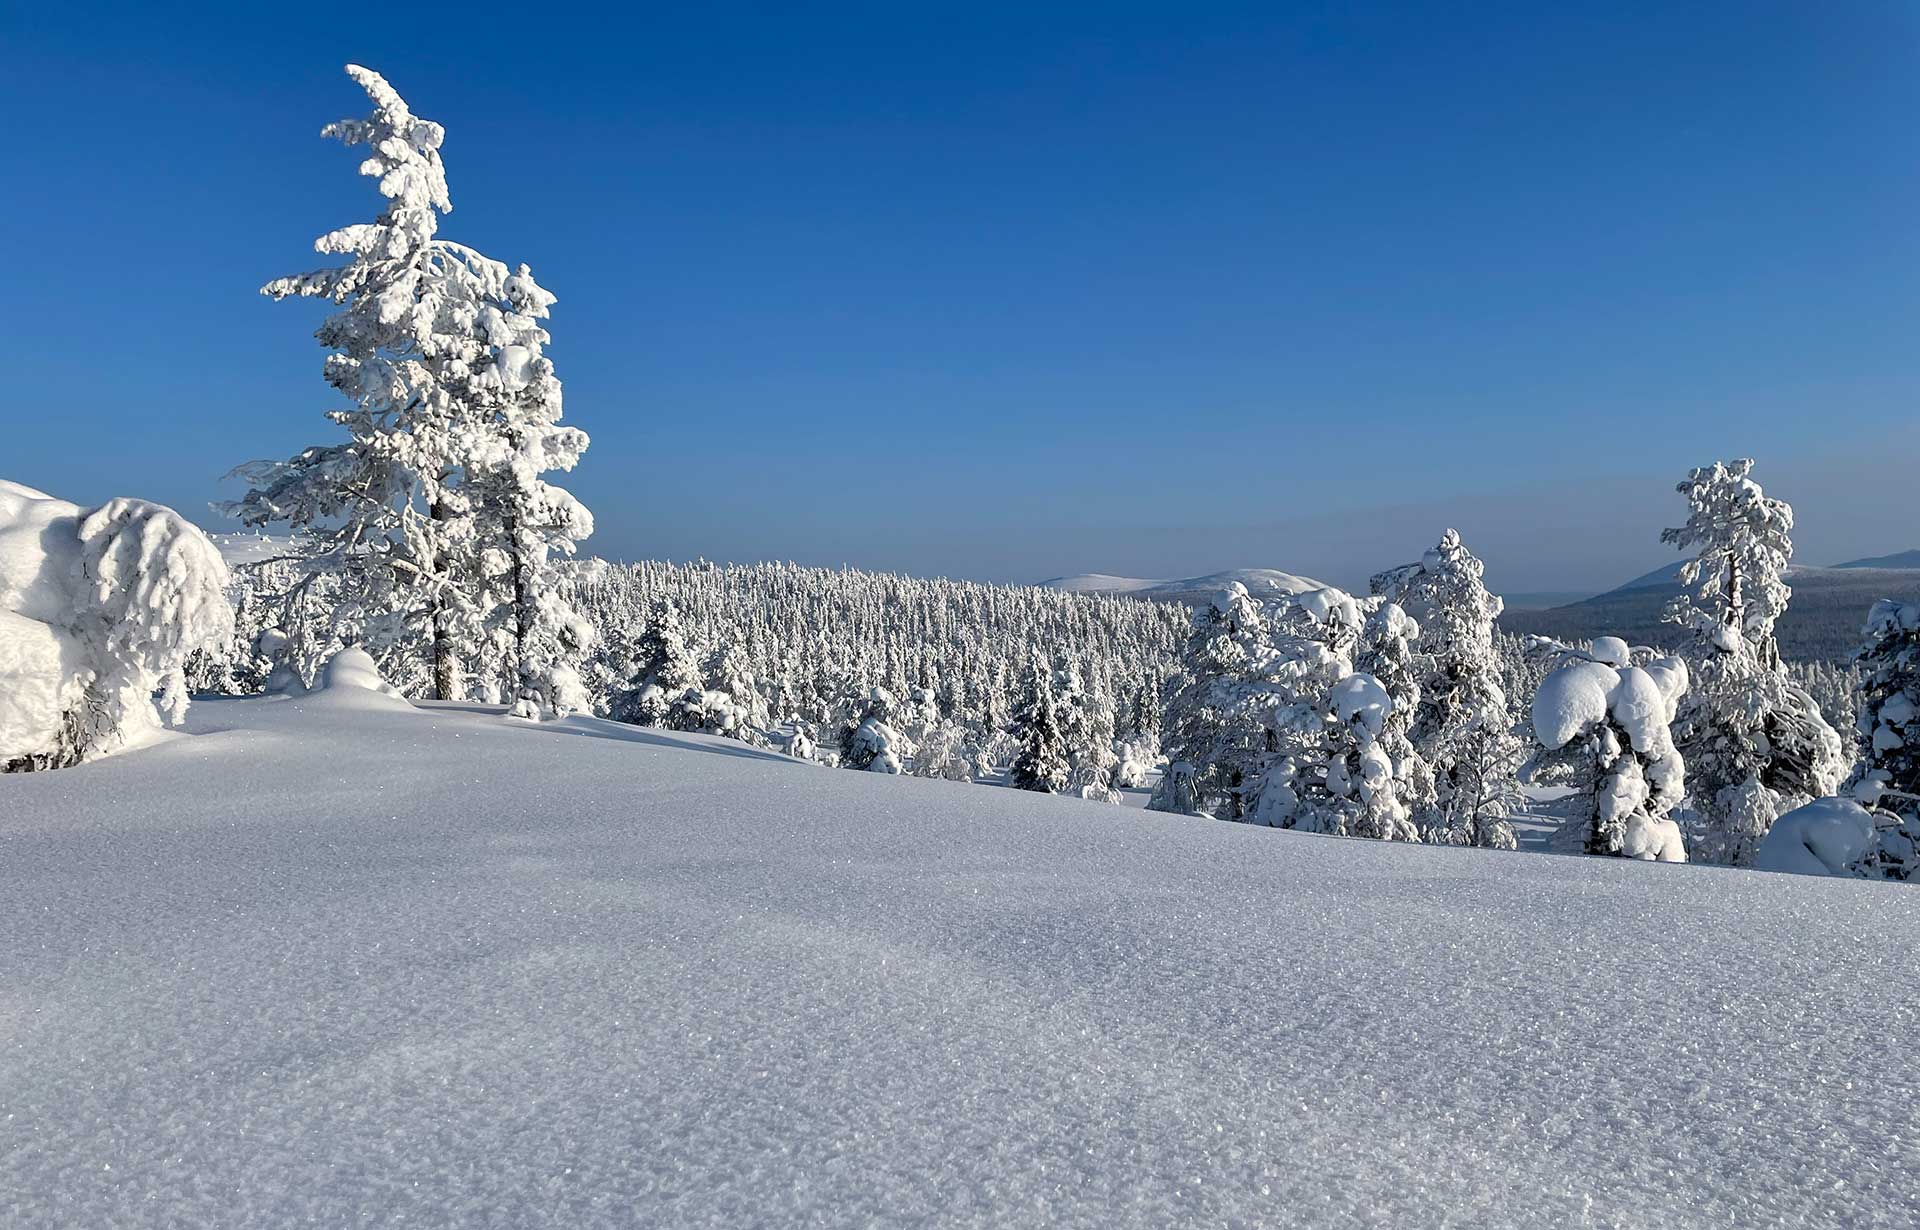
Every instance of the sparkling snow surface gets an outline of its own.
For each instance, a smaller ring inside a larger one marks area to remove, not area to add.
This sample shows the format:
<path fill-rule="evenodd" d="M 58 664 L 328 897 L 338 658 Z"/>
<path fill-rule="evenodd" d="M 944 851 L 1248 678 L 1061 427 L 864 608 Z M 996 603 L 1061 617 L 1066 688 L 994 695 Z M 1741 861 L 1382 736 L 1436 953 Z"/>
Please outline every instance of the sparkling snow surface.
<path fill-rule="evenodd" d="M 339 690 L 310 698 L 196 702 L 185 738 L 76 769 L 0 778 L 0 1226 L 723 1226 L 898 1223 L 1488 1226 L 1913 1225 L 1920 892 L 1865 882 L 1334 840 L 969 786 L 812 768 L 729 743 L 577 720 L 545 727 Z"/>

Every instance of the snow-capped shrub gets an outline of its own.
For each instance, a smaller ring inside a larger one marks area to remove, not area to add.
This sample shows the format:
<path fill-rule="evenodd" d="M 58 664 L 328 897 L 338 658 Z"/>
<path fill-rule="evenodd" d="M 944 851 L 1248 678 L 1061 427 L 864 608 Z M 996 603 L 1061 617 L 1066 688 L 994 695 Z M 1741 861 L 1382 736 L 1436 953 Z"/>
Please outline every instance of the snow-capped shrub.
<path fill-rule="evenodd" d="M 216 549 L 200 530 L 166 507 L 120 498 L 89 511 L 12 482 L 0 481 L 0 770 L 57 767 L 112 752 L 185 715 L 188 699 L 184 667 L 195 651 L 223 652 L 232 634 L 232 611 L 225 595 L 227 569 Z"/>
<path fill-rule="evenodd" d="M 1540 748 L 1524 773 L 1540 784 L 1570 786 L 1587 801 L 1582 815 L 1574 821 L 1587 853 L 1678 862 L 1687 860 L 1684 839 L 1671 814 L 1685 796 L 1685 763 L 1670 734 L 1675 711 L 1689 684 L 1686 666 L 1676 658 L 1653 658 L 1644 666 L 1631 665 L 1631 652 L 1619 638 L 1603 637 L 1587 653 L 1557 646 L 1562 663 L 1541 682 L 1533 702 L 1532 725 Z"/>
<path fill-rule="evenodd" d="M 1759 846 L 1752 865 L 1759 870 L 1826 876 L 1858 876 L 1876 844 L 1876 824 L 1873 814 L 1854 800 L 1841 797 L 1825 797 L 1780 814 Z"/>

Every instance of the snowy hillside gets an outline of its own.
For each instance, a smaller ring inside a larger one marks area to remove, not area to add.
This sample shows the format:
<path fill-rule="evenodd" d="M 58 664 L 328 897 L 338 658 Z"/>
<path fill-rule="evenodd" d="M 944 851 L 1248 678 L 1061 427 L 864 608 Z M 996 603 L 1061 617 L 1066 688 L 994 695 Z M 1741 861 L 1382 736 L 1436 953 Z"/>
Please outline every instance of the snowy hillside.
<path fill-rule="evenodd" d="M 415 707 L 371 692 L 334 690 L 306 698 L 197 701 L 185 736 L 80 768 L 0 778 L 0 928 L 9 954 L 0 1002 L 0 1221 L 9 1226 L 722 1226 L 931 1221 L 987 1225 L 1910 1225 L 1914 1078 L 1897 1051 L 1913 1035 L 1912 954 L 1920 943 L 1920 896 L 1883 884 L 1320 838 L 975 787 L 820 770 L 731 742 L 578 719 L 530 726 L 473 707 Z"/>
<path fill-rule="evenodd" d="M 1262 601 L 1325 587 L 1323 583 L 1311 578 L 1272 569 L 1243 568 L 1179 580 L 1152 580 L 1093 573 L 1055 578 L 1038 583 L 1043 587 L 1083 593 L 1123 594 L 1151 600 L 1194 604 L 1206 601 L 1235 582 L 1244 585 L 1252 596 Z"/>

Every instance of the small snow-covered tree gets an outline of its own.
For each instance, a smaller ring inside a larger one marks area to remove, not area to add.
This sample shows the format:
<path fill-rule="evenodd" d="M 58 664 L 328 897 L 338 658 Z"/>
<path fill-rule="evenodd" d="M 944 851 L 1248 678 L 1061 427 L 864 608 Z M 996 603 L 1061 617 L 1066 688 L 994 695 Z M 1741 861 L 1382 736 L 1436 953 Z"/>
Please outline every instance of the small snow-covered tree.
<path fill-rule="evenodd" d="M 870 690 L 855 720 L 845 725 L 840 738 L 842 767 L 856 770 L 895 775 L 903 773 L 904 759 L 912 753 L 906 737 L 891 723 L 898 707 L 894 696 L 885 688 L 875 687 Z"/>
<path fill-rule="evenodd" d="M 1296 595 L 1275 612 L 1273 646 L 1279 664 L 1272 671 L 1269 748 L 1254 787 L 1258 798 L 1250 816 L 1256 823 L 1329 834 L 1391 840 L 1418 840 L 1413 811 L 1431 799 L 1431 773 L 1405 736 L 1419 695 L 1410 646 L 1419 628 L 1399 607 L 1376 597 L 1362 602 L 1337 589 L 1327 588 Z"/>
<path fill-rule="evenodd" d="M 1263 612 L 1242 583 L 1232 582 L 1209 602 L 1196 608 L 1182 660 L 1183 676 L 1168 705 L 1164 738 L 1170 764 L 1149 804 L 1150 809 L 1231 819 L 1243 819 L 1249 806 L 1244 794 L 1271 748 L 1266 719 L 1272 693 L 1268 684 L 1274 661 Z"/>
<path fill-rule="evenodd" d="M 223 652 L 232 638 L 233 614 L 225 593 L 229 574 L 217 550 L 199 530 L 169 508 L 123 497 L 88 510 L 14 483 L 0 481 L 0 771 L 58 768 L 119 750 L 168 723 L 180 723 L 189 704 L 184 666 L 196 651 Z"/>
<path fill-rule="evenodd" d="M 1028 688 L 1019 717 L 1019 752 L 1011 766 L 1009 783 L 1017 789 L 1056 794 L 1065 791 L 1070 781 L 1071 767 L 1065 735 L 1061 726 L 1051 673 L 1037 657 L 1030 669 Z"/>
<path fill-rule="evenodd" d="M 1414 821 L 1429 841 L 1511 850 L 1518 846 L 1509 818 L 1520 801 L 1515 775 L 1525 755 L 1502 682 L 1503 667 L 1496 649 L 1496 622 L 1503 609 L 1502 599 L 1489 593 L 1484 583 L 1484 564 L 1463 545 L 1458 532 L 1450 528 L 1421 561 L 1375 576 L 1372 590 L 1399 605 L 1419 626 L 1417 665 L 1419 695 L 1407 732 L 1408 739 L 1431 768 L 1434 781 L 1434 801 L 1416 809 Z"/>
<path fill-rule="evenodd" d="M 1882 599 L 1871 609 L 1858 659 L 1862 676 L 1856 732 L 1861 761 L 1851 784 L 1854 796 L 1880 814 L 1882 820 L 1862 871 L 1879 879 L 1920 880 L 1920 605 Z"/>
<path fill-rule="evenodd" d="M 1792 552 L 1793 509 L 1782 500 L 1769 497 L 1750 477 L 1754 462 L 1744 459 L 1694 469 L 1678 488 L 1690 507 L 1686 525 L 1663 531 L 1662 540 L 1693 553 L 1680 570 L 1683 592 L 1670 603 L 1666 616 L 1695 633 L 1686 651 L 1693 683 L 1677 714 L 1672 734 L 1688 768 L 1693 804 L 1686 815 L 1690 850 L 1701 861 L 1748 866 L 1777 815 L 1835 791 L 1848 768 L 1841 741 L 1810 694 L 1789 678 L 1782 665 L 1773 628 L 1792 594 L 1783 577 Z"/>
<path fill-rule="evenodd" d="M 1523 772 L 1528 781 L 1570 787 L 1581 804 L 1569 825 L 1587 853 L 1676 862 L 1687 861 L 1684 839 L 1671 814 L 1685 797 L 1685 763 L 1672 741 L 1671 722 L 1688 685 L 1686 665 L 1678 658 L 1658 658 L 1636 667 L 1626 644 L 1617 638 L 1601 637 L 1587 653 L 1556 645 L 1552 650 L 1562 663 L 1543 679 L 1532 705 L 1532 724 L 1540 747 Z"/>
<path fill-rule="evenodd" d="M 678 607 L 664 598 L 654 604 L 645 629 L 631 655 L 635 665 L 635 676 L 610 707 L 609 717 L 635 725 L 676 728 L 676 717 L 687 713 L 691 695 L 693 704 L 704 690 L 695 662 L 687 646 Z"/>

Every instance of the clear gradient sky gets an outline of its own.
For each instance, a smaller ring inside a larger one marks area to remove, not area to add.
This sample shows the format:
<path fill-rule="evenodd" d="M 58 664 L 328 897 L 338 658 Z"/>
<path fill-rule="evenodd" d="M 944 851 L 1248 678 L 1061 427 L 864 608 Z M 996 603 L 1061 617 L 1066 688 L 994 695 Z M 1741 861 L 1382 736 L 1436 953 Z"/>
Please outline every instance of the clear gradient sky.
<path fill-rule="evenodd" d="M 1507 590 L 1600 589 L 1668 559 L 1656 531 L 1679 518 L 1672 485 L 1689 465 L 1745 453 L 1799 510 L 1801 558 L 1814 563 L 1920 546 L 1920 139 L 1920 6 L 1906 0 L 1426 4 L 1142 3 L 638 6 L 621 13 L 548 5 L 271 5 L 236 9 L 0 4 L 6 394 L 0 402 L 0 474 L 82 501 L 136 493 L 201 516 L 232 464 L 332 439 L 312 304 L 272 304 L 253 293 L 267 278 L 312 267 L 315 234 L 377 213 L 378 197 L 320 125 L 367 108 L 340 65 L 360 61 L 388 75 L 420 114 L 443 122 L 454 209 L 442 232 L 535 272 L 558 296 L 552 353 L 592 450 L 569 483 L 599 518 L 592 551 L 615 558 L 799 559 L 1014 581 L 1087 570 L 1165 577 L 1257 564 L 1354 583 L 1459 525 Z"/>

